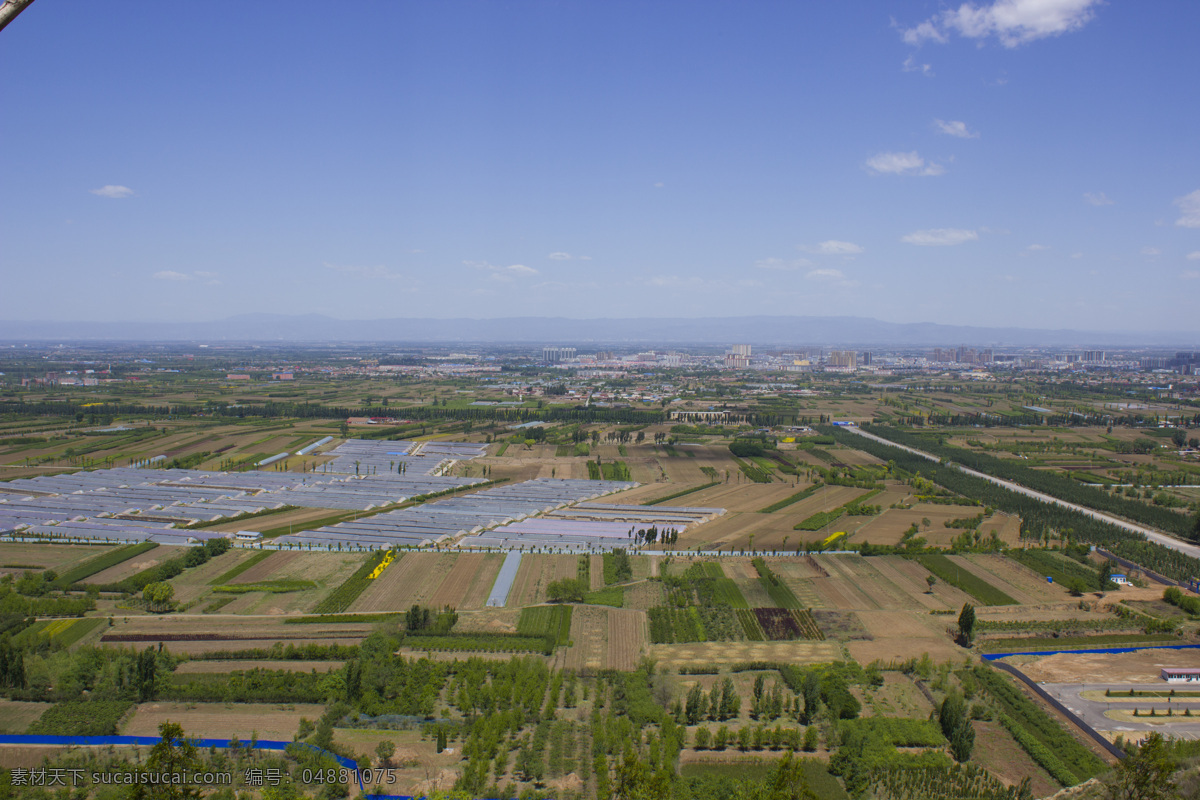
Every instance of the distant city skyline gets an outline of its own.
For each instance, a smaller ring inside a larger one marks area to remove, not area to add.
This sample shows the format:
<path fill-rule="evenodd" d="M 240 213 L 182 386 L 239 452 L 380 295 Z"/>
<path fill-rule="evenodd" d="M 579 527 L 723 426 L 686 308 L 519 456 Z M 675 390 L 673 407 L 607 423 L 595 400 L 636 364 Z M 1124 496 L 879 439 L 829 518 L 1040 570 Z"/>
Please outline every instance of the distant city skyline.
<path fill-rule="evenodd" d="M 0 172 L 0 321 L 207 322 L 250 313 L 319 314 L 340 319 L 561 317 L 584 319 L 845 315 L 893 322 L 1050 330 L 1175 332 L 1183 345 L 1200 336 L 1200 112 L 1191 89 L 1199 5 L 1178 0 L 1141 4 L 1092 0 L 816 3 L 342 3 L 244 3 L 220 15 L 198 5 L 39 0 L 0 34 L 0 65 L 8 76 L 0 132 L 13 151 Z"/>

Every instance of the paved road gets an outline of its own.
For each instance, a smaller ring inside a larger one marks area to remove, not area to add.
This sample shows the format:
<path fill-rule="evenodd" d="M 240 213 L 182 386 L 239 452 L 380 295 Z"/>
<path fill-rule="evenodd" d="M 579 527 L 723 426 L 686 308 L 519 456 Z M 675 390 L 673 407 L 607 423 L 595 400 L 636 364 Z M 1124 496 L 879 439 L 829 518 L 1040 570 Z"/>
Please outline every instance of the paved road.
<path fill-rule="evenodd" d="M 1008 489 L 1041 501 L 1074 510 L 1093 518 L 1141 535 L 1149 540 L 1192 557 L 1200 559 L 1200 546 L 1187 543 L 1156 530 L 1132 523 L 1113 516 L 1030 489 L 1019 484 L 954 464 L 952 467 L 969 475 L 983 479 Z M 842 430 L 849 430 L 857 434 L 881 443 L 904 450 L 934 462 L 940 462 L 939 458 L 926 452 L 893 442 L 887 439 L 867 432 L 857 427 L 846 427 Z"/>
<path fill-rule="evenodd" d="M 1169 707 L 1179 714 L 1187 707 L 1191 707 L 1194 714 L 1200 715 L 1200 698 L 1195 698 L 1188 702 L 1181 699 L 1168 703 L 1165 697 L 1159 700 L 1119 698 L 1088 699 L 1081 696 L 1086 691 L 1103 691 L 1107 689 L 1124 692 L 1130 689 L 1152 691 L 1163 691 L 1171 688 L 1164 684 L 1061 684 L 1041 683 L 1041 687 L 1074 713 L 1088 725 L 1097 730 L 1125 732 L 1144 732 L 1156 730 L 1183 738 L 1200 739 L 1200 716 L 1195 717 L 1193 722 L 1181 722 L 1178 716 L 1171 718 L 1177 721 L 1167 723 L 1163 717 L 1158 717 L 1156 722 L 1130 722 L 1114 720 L 1104 715 L 1109 710 L 1137 708 L 1146 713 L 1151 707 L 1164 716 Z"/>

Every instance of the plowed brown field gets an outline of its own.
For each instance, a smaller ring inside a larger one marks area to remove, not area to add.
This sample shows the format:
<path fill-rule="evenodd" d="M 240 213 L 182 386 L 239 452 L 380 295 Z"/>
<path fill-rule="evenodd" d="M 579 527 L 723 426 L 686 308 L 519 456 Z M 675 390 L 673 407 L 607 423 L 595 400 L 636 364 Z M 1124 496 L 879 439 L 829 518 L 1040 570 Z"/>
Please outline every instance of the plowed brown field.
<path fill-rule="evenodd" d="M 646 612 L 630 609 L 608 609 L 608 649 L 606 661 L 606 668 L 624 671 L 632 671 L 648 645 L 648 618 Z"/>
<path fill-rule="evenodd" d="M 452 568 L 430 598 L 428 605 L 439 609 L 448 606 L 453 608 L 468 607 L 468 597 L 482 598 L 476 600 L 474 606 L 480 606 L 485 603 L 503 558 L 497 554 L 482 554 L 464 553 L 455 555 Z"/>

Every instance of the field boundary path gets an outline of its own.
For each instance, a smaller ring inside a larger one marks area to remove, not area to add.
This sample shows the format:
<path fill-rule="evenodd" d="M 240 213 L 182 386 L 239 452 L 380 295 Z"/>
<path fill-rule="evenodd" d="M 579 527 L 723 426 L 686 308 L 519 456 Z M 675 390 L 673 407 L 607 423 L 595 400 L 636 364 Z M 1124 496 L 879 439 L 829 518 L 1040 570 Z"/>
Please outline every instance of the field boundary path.
<path fill-rule="evenodd" d="M 955 464 L 951 463 L 950 467 L 966 474 L 986 480 L 1002 487 L 1048 504 L 1052 504 L 1076 511 L 1090 517 L 1140 535 L 1151 541 L 1194 558 L 1200 559 L 1200 546 L 1188 544 L 1156 530 L 1132 523 L 1111 515 L 1030 489 L 1019 484 Z M 875 441 L 913 454 L 936 463 L 942 463 L 939 458 L 931 454 L 887 439 L 867 432 L 856 426 L 847 426 L 841 429 L 851 431 L 859 435 Z"/>

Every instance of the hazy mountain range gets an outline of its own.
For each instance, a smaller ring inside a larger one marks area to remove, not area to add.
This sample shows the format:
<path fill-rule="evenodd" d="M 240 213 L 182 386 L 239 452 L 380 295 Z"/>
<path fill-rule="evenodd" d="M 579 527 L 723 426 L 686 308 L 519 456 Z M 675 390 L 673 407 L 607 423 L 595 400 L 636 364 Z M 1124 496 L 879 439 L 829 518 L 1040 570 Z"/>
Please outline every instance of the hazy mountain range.
<path fill-rule="evenodd" d="M 1127 332 L 1083 331 L 1060 329 L 993 328 L 925 323 L 894 323 L 859 317 L 772 316 L 703 318 L 574 319 L 547 317 L 522 317 L 491 319 L 456 319 L 400 318 L 369 320 L 341 320 L 319 315 L 248 314 L 210 322 L 80 322 L 0 321 L 0 341 L 281 342 L 343 342 L 553 344 L 585 348 L 602 345 L 701 345 L 722 346 L 741 343 L 763 346 L 858 346 L 1087 347 L 1125 347 L 1196 348 L 1200 334 L 1163 331 Z"/>

